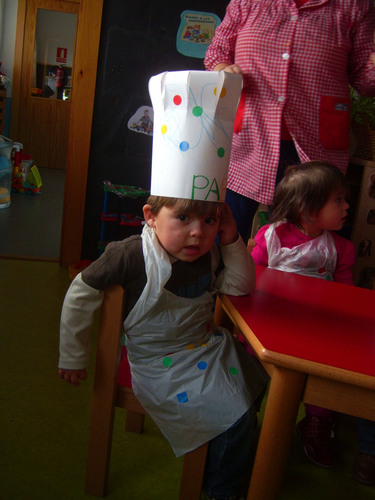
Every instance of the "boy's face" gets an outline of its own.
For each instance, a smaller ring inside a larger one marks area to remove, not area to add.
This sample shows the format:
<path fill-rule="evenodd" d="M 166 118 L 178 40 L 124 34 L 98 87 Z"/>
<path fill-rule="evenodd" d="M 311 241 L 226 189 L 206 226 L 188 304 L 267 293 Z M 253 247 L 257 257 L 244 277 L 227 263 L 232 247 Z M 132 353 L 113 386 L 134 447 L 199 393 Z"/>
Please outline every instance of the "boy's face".
<path fill-rule="evenodd" d="M 178 206 L 172 208 L 162 207 L 157 215 L 153 214 L 150 209 L 150 205 L 145 205 L 143 208 L 145 219 L 148 225 L 154 229 L 160 243 L 169 255 L 186 262 L 192 262 L 194 261 L 209 251 L 213 245 L 219 228 L 220 218 L 218 215 L 211 215 L 199 216 L 189 213 L 182 213 L 178 210 Z"/>

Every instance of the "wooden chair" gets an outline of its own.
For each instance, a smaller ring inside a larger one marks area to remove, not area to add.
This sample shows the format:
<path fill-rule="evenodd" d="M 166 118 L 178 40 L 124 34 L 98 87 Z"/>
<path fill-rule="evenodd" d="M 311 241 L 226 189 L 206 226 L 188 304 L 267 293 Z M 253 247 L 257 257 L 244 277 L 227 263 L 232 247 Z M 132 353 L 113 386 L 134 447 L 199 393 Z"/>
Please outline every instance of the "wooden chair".
<path fill-rule="evenodd" d="M 129 366 L 125 357 L 121 362 L 126 364 L 121 366 L 122 378 L 121 382 L 127 385 L 120 385 L 118 376 L 123 330 L 123 316 L 124 290 L 120 285 L 114 285 L 106 289 L 100 315 L 100 320 L 92 407 L 86 475 L 85 492 L 100 497 L 104 497 L 106 493 L 110 459 L 114 416 L 116 406 L 127 409 L 126 430 L 142 433 L 145 411 L 135 396 L 131 388 Z M 179 494 L 179 500 L 200 500 L 207 450 L 207 443 L 185 455 Z"/>

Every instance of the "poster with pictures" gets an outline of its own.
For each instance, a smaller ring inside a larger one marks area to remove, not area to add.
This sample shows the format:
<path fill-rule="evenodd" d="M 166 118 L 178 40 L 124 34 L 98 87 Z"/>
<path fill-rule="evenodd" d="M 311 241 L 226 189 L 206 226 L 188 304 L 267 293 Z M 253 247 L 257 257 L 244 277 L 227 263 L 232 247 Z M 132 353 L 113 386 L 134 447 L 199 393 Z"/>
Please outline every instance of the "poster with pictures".
<path fill-rule="evenodd" d="M 181 20 L 177 35 L 177 39 L 176 43 L 178 52 L 186 56 L 198 58 L 204 58 L 207 49 L 213 38 L 216 28 L 221 22 L 220 18 L 216 15 L 212 13 L 185 10 L 181 14 Z"/>
<path fill-rule="evenodd" d="M 152 136 L 153 132 L 153 108 L 150 106 L 140 106 L 137 110 L 130 118 L 127 125 L 130 130 L 134 132 L 140 133 Z"/>

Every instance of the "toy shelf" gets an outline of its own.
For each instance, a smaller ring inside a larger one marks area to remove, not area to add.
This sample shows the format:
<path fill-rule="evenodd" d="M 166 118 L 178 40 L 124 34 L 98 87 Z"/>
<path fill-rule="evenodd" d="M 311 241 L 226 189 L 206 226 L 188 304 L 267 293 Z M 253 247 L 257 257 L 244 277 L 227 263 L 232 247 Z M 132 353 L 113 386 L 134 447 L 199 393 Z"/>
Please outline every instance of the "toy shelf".
<path fill-rule="evenodd" d="M 141 232 L 144 221 L 143 216 L 141 216 L 141 208 L 149 194 L 149 191 L 139 187 L 133 186 L 113 184 L 108 180 L 103 183 L 104 196 L 103 207 L 100 217 L 101 224 L 100 229 L 100 240 L 98 244 L 99 253 L 103 252 L 107 244 L 111 241 L 124 239 L 124 238 Z"/>
<path fill-rule="evenodd" d="M 375 289 L 375 161 L 356 158 L 351 158 L 348 172 L 353 172 L 357 171 L 357 177 L 354 182 L 351 182 L 352 189 L 357 189 L 357 193 L 354 219 L 352 229 L 351 238 L 356 248 L 356 263 L 353 269 L 354 275 L 354 281 L 357 286 L 370 289 Z"/>

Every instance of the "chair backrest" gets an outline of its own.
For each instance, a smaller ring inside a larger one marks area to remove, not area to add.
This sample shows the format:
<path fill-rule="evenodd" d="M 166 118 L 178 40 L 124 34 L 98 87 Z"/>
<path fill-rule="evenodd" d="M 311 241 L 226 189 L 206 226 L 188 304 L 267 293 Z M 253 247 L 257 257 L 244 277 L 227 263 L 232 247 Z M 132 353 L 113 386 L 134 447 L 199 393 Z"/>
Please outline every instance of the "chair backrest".
<path fill-rule="evenodd" d="M 100 314 L 100 319 L 93 395 L 88 455 L 86 469 L 86 484 L 85 491 L 89 494 L 101 497 L 105 496 L 107 484 L 111 449 L 114 413 L 116 404 L 118 364 L 123 327 L 122 326 L 124 291 L 122 287 L 117 284 L 108 288 L 105 292 Z"/>
<path fill-rule="evenodd" d="M 112 285 L 105 290 L 100 316 L 95 375 L 86 474 L 86 482 L 85 489 L 86 493 L 100 497 L 105 496 L 108 478 L 115 408 L 117 406 L 127 409 L 127 420 L 126 429 L 135 432 L 142 432 L 145 411 L 128 385 L 119 385 L 118 371 L 120 362 L 123 333 L 123 318 L 125 293 L 122 287 L 118 285 Z M 204 472 L 207 449 L 207 443 L 185 455 L 179 496 L 179 500 L 196 500 L 200 498 Z M 121 380 L 130 380 L 130 374 L 125 373 L 129 368 L 127 359 L 123 357 L 121 366 L 122 372 Z"/>

